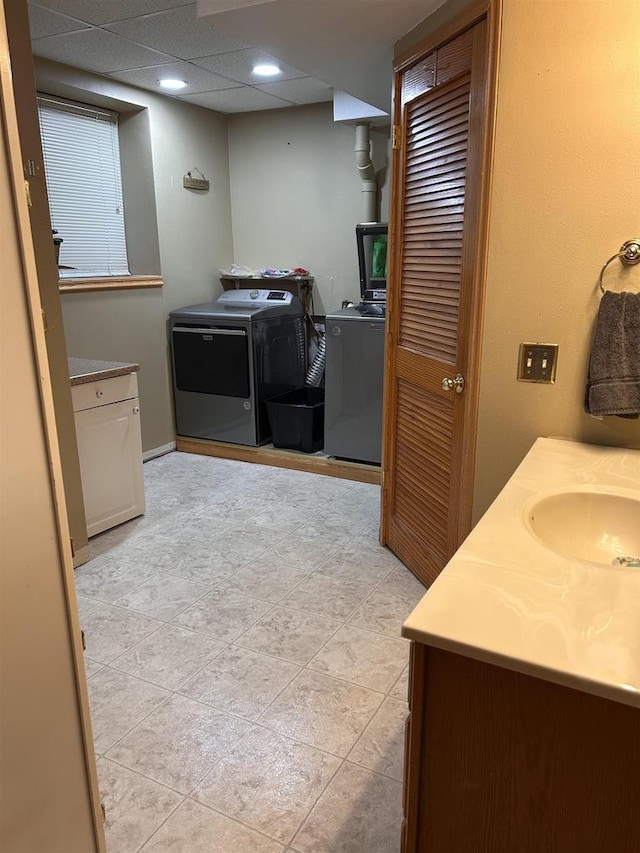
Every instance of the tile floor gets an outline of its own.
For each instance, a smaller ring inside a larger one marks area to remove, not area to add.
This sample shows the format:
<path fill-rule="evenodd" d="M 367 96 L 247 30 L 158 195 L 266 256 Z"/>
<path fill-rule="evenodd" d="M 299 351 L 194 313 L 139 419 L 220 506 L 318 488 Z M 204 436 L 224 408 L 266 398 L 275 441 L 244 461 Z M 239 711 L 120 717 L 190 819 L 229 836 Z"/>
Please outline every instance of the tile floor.
<path fill-rule="evenodd" d="M 370 485 L 245 463 L 173 453 L 145 464 L 147 515 L 91 540 L 93 559 L 75 572 L 78 597 L 87 646 L 86 661 L 100 782 L 107 814 L 108 853 L 397 853 L 399 846 L 404 721 L 406 716 L 408 642 L 400 637 L 400 625 L 425 590 L 393 555 L 377 543 L 379 488 Z"/>

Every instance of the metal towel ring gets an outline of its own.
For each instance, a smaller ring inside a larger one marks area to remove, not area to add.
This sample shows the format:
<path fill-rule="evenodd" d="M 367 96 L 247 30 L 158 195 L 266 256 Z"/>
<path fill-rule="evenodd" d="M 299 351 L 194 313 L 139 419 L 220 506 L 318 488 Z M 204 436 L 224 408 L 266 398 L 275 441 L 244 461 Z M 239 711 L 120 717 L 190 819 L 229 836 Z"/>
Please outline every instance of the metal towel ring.
<path fill-rule="evenodd" d="M 640 263 L 640 237 L 630 239 L 623 244 L 618 252 L 611 256 L 605 263 L 600 271 L 599 282 L 599 286 L 602 293 L 606 293 L 603 283 L 603 276 L 606 269 L 611 262 L 616 258 L 620 258 L 623 263 L 630 266 Z"/>

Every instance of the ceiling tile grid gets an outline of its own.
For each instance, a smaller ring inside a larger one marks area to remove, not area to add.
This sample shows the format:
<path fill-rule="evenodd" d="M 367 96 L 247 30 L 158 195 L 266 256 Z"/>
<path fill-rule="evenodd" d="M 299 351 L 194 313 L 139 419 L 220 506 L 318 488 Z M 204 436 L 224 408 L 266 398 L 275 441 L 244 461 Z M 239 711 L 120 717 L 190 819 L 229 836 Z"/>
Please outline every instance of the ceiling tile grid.
<path fill-rule="evenodd" d="M 181 0 L 64 0 L 30 0 L 29 7 L 33 51 L 35 55 L 110 76 L 121 81 L 225 113 L 281 108 L 295 105 L 332 100 L 332 90 L 329 85 L 279 61 L 262 50 L 248 45 L 216 29 L 209 23 L 197 17 L 195 3 Z M 282 70 L 276 79 L 257 77 L 252 70 L 256 63 L 276 63 Z M 188 85 L 178 93 L 167 93 L 160 86 L 159 80 L 166 77 L 181 79 Z"/>

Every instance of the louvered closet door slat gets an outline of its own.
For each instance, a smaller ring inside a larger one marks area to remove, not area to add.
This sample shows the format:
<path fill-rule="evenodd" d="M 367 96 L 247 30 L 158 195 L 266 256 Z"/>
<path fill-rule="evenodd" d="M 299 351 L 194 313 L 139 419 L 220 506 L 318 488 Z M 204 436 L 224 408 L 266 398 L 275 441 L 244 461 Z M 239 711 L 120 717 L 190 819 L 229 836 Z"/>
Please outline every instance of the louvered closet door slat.
<path fill-rule="evenodd" d="M 440 559 L 446 559 L 448 522 L 449 484 L 451 474 L 452 444 L 450 425 L 452 418 L 453 401 L 449 398 L 442 398 L 400 379 L 397 386 L 397 470 L 395 504 L 399 516 L 420 519 L 426 545 Z"/>
<path fill-rule="evenodd" d="M 458 104 L 460 99 L 466 97 L 464 90 L 465 85 L 464 81 L 459 83 L 456 81 L 446 87 L 446 92 L 440 88 L 438 102 L 432 105 L 425 102 L 422 99 L 413 103 L 412 120 L 420 122 L 426 115 L 435 120 L 444 113 L 450 105 L 454 108 Z"/>
<path fill-rule="evenodd" d="M 414 204 L 418 201 L 422 202 L 427 201 L 437 201 L 458 198 L 462 203 L 464 200 L 465 176 L 463 175 L 458 178 L 443 181 L 428 187 L 423 187 L 415 186 L 408 189 L 406 194 L 407 204 Z"/>
<path fill-rule="evenodd" d="M 455 364 L 457 351 L 461 258 L 465 205 L 464 194 L 468 137 L 470 75 L 466 74 L 439 89 L 434 89 L 407 106 L 407 125 L 413 130 L 407 134 L 405 168 L 406 177 L 409 184 L 416 173 L 420 173 L 421 181 L 409 186 L 404 199 L 403 222 L 403 246 L 401 308 L 399 344 L 425 356 Z M 452 252 L 441 262 L 422 246 L 426 238 L 431 242 L 441 239 L 456 240 L 452 248 L 459 248 L 458 253 Z M 438 161 L 440 184 L 432 186 L 423 176 L 434 159 Z M 450 155 L 456 158 L 448 171 L 442 158 Z M 419 282 L 420 286 L 411 288 L 410 280 Z M 444 308 L 441 293 L 445 296 Z"/>
<path fill-rule="evenodd" d="M 421 182 L 426 183 L 435 184 L 438 180 L 449 179 L 454 169 L 465 169 L 466 165 L 466 147 L 463 147 L 459 153 L 445 155 L 441 158 L 427 163 L 420 159 L 416 162 L 412 164 L 412 169 L 407 178 L 406 186 L 408 188 Z"/>

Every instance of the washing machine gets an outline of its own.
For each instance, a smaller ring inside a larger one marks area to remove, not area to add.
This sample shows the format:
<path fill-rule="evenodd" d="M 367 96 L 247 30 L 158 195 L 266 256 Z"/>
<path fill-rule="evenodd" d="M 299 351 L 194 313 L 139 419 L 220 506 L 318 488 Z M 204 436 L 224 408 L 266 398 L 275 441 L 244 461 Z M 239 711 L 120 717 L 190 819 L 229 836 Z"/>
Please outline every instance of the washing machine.
<path fill-rule="evenodd" d="M 172 311 L 169 320 L 176 425 L 178 435 L 256 446 L 267 442 L 271 436 L 264 400 L 304 385 L 305 363 L 305 338 L 302 306 L 300 300 L 289 292 L 263 289 L 226 290 L 216 301 L 189 306 Z"/>
<path fill-rule="evenodd" d="M 351 460 L 381 464 L 383 383 L 385 334 L 385 305 L 363 303 L 333 312 L 326 317 L 325 414 L 324 451 L 328 455 Z"/>

